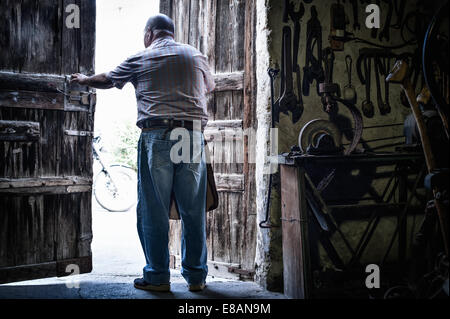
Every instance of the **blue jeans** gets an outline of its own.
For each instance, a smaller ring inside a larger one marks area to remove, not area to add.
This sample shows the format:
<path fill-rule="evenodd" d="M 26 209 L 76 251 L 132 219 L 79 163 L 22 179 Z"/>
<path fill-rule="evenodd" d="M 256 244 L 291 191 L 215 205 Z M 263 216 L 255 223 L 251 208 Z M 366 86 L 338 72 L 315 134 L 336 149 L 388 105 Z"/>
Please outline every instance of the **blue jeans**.
<path fill-rule="evenodd" d="M 183 161 L 179 163 L 172 162 L 170 154 L 172 147 L 179 142 L 170 140 L 170 132 L 164 135 L 165 129 L 142 132 L 138 146 L 138 184 L 137 227 L 139 236 L 146 260 L 146 265 L 143 270 L 144 274 L 144 279 L 148 284 L 157 285 L 170 283 L 168 238 L 169 226 L 169 213 L 172 194 L 175 198 L 181 218 L 182 232 L 181 250 L 182 266 L 181 274 L 190 285 L 204 284 L 208 272 L 207 263 L 207 256 L 205 214 L 207 178 L 207 172 L 204 151 L 204 140 L 201 132 L 189 132 L 191 143 L 190 147 L 191 161 Z M 193 154 L 193 143 L 197 143 L 197 154 Z M 191 160 L 195 155 L 197 160 Z"/>

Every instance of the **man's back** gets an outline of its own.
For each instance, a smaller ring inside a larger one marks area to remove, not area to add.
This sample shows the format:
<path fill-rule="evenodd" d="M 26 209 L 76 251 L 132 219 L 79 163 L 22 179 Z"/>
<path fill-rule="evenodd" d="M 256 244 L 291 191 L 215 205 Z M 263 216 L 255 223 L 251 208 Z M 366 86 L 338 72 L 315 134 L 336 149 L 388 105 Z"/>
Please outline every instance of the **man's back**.
<path fill-rule="evenodd" d="M 149 48 L 129 58 L 107 76 L 117 88 L 122 88 L 126 82 L 131 82 L 135 86 L 138 109 L 138 126 L 141 126 L 143 121 L 148 119 L 169 118 L 176 120 L 185 120 L 189 121 L 200 120 L 205 124 L 208 118 L 206 110 L 206 93 L 214 90 L 214 80 L 209 70 L 206 57 L 193 47 L 188 45 L 175 42 L 170 36 L 155 40 Z"/>

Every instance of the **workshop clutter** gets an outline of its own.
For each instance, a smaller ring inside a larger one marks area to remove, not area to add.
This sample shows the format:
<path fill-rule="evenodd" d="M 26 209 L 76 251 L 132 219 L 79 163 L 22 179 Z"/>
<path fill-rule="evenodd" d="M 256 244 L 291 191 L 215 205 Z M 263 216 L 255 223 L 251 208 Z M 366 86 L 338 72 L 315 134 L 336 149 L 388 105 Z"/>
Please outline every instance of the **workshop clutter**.
<path fill-rule="evenodd" d="M 304 272 L 301 281 L 297 286 L 289 282 L 285 291 L 294 298 L 320 296 L 316 292 L 325 287 L 332 290 L 356 274 L 357 280 L 366 259 L 381 257 L 376 265 L 383 267 L 393 266 L 395 275 L 384 284 L 390 286 L 381 297 L 387 298 L 412 297 L 434 297 L 443 292 L 442 285 L 448 278 L 448 238 L 449 82 L 448 2 L 391 0 L 365 1 L 304 1 L 284 0 L 283 17 L 274 47 L 281 55 L 268 71 L 271 85 L 272 127 L 280 127 L 281 144 L 292 143 L 291 131 L 299 135 L 296 144 L 280 156 L 280 177 L 270 178 L 265 220 L 259 226 L 265 228 L 275 227 L 270 205 L 272 187 L 281 194 L 281 225 L 283 233 L 283 258 L 285 283 L 296 278 L 298 272 L 290 273 L 289 268 Z M 362 18 L 367 7 L 375 7 L 382 11 L 379 27 L 368 29 Z M 397 218 L 397 222 L 380 230 L 388 242 L 373 242 L 379 227 L 390 218 Z M 422 226 L 406 230 L 409 221 L 423 212 L 427 207 Z M 364 256 L 371 241 L 376 251 Z M 299 255 L 306 261 L 299 263 L 296 259 Z M 361 223 L 361 214 L 369 216 Z M 361 228 L 362 237 L 355 235 Z M 398 248 L 398 256 L 391 255 Z M 426 266 L 425 255 L 430 259 Z"/>

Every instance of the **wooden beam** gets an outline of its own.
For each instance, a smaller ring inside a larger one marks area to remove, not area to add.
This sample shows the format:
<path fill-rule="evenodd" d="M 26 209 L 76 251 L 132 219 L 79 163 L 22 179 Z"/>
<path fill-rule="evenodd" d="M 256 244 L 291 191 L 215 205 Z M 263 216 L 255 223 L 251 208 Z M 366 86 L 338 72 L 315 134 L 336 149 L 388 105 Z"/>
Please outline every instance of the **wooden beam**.
<path fill-rule="evenodd" d="M 0 141 L 13 141 L 18 142 L 39 141 L 40 137 L 40 122 L 16 121 L 6 121 L 0 120 Z"/>
<path fill-rule="evenodd" d="M 0 74 L 0 88 L 3 90 L 24 90 L 44 92 L 55 92 L 64 91 L 65 76 L 42 74 L 31 74 L 23 73 L 5 72 L 1 71 Z"/>
<path fill-rule="evenodd" d="M 93 190 L 91 185 L 77 185 L 75 186 L 52 186 L 30 187 L 20 188 L 4 189 L 0 189 L 0 194 L 11 194 L 17 196 L 26 196 L 30 194 L 34 194 L 43 195 L 47 194 L 52 195 L 60 194 L 83 193 L 89 193 Z"/>
<path fill-rule="evenodd" d="M 86 256 L 73 259 L 69 259 L 47 262 L 36 264 L 15 266 L 0 268 L 0 284 L 15 282 L 23 280 L 27 280 L 52 277 L 62 277 L 70 275 L 72 273 L 66 271 L 68 265 L 77 265 L 79 268 L 80 274 L 92 272 L 92 256 Z"/>
<path fill-rule="evenodd" d="M 64 96 L 59 93 L 49 92 L 27 91 L 0 90 L 0 107 L 11 107 L 22 108 L 41 109 L 60 110 L 64 110 Z"/>
<path fill-rule="evenodd" d="M 240 174 L 222 174 L 216 173 L 218 174 L 214 174 L 215 178 L 216 186 L 218 192 L 243 192 L 244 190 L 244 175 Z"/>
<path fill-rule="evenodd" d="M 230 91 L 235 91 L 242 90 L 244 87 L 244 72 L 233 72 L 231 73 L 219 73 L 214 75 L 215 83 L 216 85 L 215 92 Z"/>
<path fill-rule="evenodd" d="M 0 189 L 7 189 L 28 188 L 39 187 L 62 186 L 85 185 L 92 185 L 92 178 L 83 177 L 77 176 L 72 176 L 70 177 L 56 178 L 52 177 L 34 178 L 24 178 L 16 179 L 0 178 Z"/>
<path fill-rule="evenodd" d="M 243 129 L 257 129 L 256 104 L 256 93 L 257 89 L 256 72 L 256 47 L 255 43 L 256 35 L 256 0 L 245 0 L 245 7 L 244 47 L 244 76 L 243 101 L 244 105 L 243 110 Z M 243 262 L 243 267 L 247 269 L 254 268 L 256 251 L 256 235 L 257 231 L 256 212 L 256 165 L 253 163 L 254 159 L 250 158 L 250 154 L 254 154 L 255 141 L 251 140 L 249 136 L 245 134 L 243 143 L 244 153 L 244 158 L 243 173 L 245 177 L 245 190 L 243 198 L 243 214 L 247 217 L 244 218 L 242 227 L 246 230 L 246 241 L 253 243 L 246 245 L 245 255 L 247 256 Z"/>
<path fill-rule="evenodd" d="M 205 129 L 205 130 L 210 129 L 217 129 L 222 128 L 220 129 L 227 128 L 242 128 L 243 121 L 241 120 L 218 120 L 214 121 L 209 121 Z"/>
<path fill-rule="evenodd" d="M 284 279 L 284 293 L 287 297 L 295 299 L 304 299 L 308 297 L 309 293 L 309 288 L 308 284 L 309 280 L 308 262 L 310 257 L 309 250 L 307 230 L 308 225 L 306 200 L 305 195 L 305 181 L 303 168 L 292 167 L 285 165 L 280 165 L 281 192 L 282 228 L 283 277 Z"/>

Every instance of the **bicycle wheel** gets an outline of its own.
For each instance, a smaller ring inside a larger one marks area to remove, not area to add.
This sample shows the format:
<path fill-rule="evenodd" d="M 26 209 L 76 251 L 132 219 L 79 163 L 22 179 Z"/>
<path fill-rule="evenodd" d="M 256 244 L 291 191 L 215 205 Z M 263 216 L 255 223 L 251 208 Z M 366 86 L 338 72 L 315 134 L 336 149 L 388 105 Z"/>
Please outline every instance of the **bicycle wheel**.
<path fill-rule="evenodd" d="M 127 211 L 134 206 L 137 200 L 137 180 L 135 171 L 130 168 L 118 165 L 112 165 L 105 171 L 99 172 L 94 181 L 94 195 L 100 206 L 109 211 L 114 212 L 122 212 Z"/>

